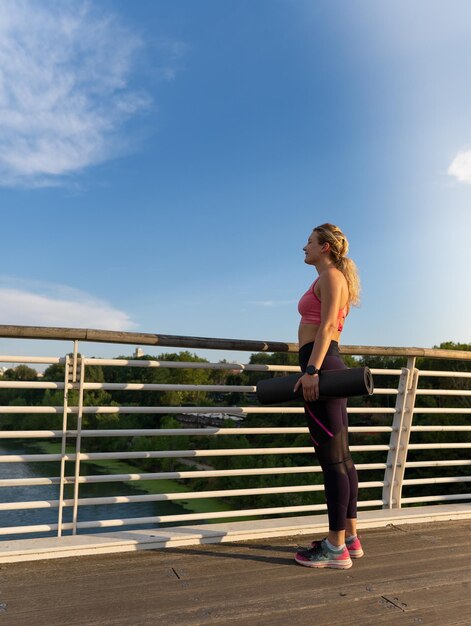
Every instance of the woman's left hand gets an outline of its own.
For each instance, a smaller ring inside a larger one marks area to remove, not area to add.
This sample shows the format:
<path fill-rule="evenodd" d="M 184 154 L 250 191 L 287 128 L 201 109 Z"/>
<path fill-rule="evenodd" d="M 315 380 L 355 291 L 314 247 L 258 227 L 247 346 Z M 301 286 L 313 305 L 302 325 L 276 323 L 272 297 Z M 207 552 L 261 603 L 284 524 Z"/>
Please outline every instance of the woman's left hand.
<path fill-rule="evenodd" d="M 294 392 L 296 392 L 302 384 L 303 392 L 303 396 L 306 402 L 313 402 L 319 398 L 319 378 L 318 374 L 311 375 L 305 374 L 298 379 L 294 388 Z"/>

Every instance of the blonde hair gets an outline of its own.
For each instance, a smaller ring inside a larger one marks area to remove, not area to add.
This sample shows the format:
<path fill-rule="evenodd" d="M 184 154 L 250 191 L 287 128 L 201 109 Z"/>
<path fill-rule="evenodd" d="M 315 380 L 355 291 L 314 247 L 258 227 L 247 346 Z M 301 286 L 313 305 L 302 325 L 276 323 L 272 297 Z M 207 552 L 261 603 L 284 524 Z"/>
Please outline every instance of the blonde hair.
<path fill-rule="evenodd" d="M 347 239 L 341 230 L 336 226 L 329 223 L 325 223 L 313 229 L 317 233 L 319 244 L 330 243 L 330 257 L 334 264 L 344 275 L 347 282 L 349 294 L 349 303 L 358 307 L 360 300 L 360 281 L 356 265 L 352 259 L 346 257 L 349 247 Z"/>

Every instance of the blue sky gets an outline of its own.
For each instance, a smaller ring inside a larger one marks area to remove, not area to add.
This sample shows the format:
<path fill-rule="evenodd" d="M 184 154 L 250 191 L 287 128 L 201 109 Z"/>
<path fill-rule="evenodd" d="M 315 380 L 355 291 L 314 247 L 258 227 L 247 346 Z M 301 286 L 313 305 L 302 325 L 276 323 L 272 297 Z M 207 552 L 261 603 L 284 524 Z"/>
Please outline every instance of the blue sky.
<path fill-rule="evenodd" d="M 2 217 L 1 324 L 71 326 L 199 336 L 296 341 L 298 318 L 296 302 L 314 278 L 314 269 L 303 264 L 302 246 L 313 227 L 328 220 L 339 225 L 350 239 L 350 254 L 359 267 L 363 289 L 362 307 L 351 312 L 342 338 L 348 344 L 430 347 L 446 340 L 470 342 L 471 305 L 469 246 L 471 215 L 471 4 L 463 1 L 442 2 L 419 0 L 412 2 L 268 0 L 99 1 L 3 0 L 0 6 L 0 204 Z M 111 355 L 125 350 L 88 345 L 88 353 Z M 53 353 L 58 348 L 44 343 L 28 349 L 30 353 Z M 0 340 L 1 353 L 23 351 L 9 340 Z"/>

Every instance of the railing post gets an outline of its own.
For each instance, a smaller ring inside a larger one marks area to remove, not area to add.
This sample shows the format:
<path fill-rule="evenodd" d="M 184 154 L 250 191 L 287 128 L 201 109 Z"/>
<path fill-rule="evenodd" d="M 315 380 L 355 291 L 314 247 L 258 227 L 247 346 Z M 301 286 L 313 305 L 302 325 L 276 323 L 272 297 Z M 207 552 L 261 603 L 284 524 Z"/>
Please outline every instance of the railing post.
<path fill-rule="evenodd" d="M 405 466 L 413 417 L 418 378 L 418 371 L 415 367 L 415 357 L 409 357 L 407 363 L 407 367 L 402 369 L 398 387 L 398 391 L 387 460 L 387 468 L 384 475 L 383 504 L 383 509 L 401 508 L 402 483 L 404 478 Z"/>
<path fill-rule="evenodd" d="M 72 382 L 77 382 L 77 375 L 78 355 L 78 340 L 74 340 L 73 364 L 73 371 Z"/>
<path fill-rule="evenodd" d="M 68 395 L 69 385 L 71 381 L 72 375 L 70 359 L 69 355 L 66 355 L 65 360 L 64 386 L 63 403 L 63 414 L 62 429 L 61 452 L 60 480 L 59 497 L 58 522 L 58 531 L 57 536 L 61 538 L 62 534 L 63 503 L 64 499 L 65 459 L 67 434 L 68 410 Z"/>
<path fill-rule="evenodd" d="M 80 463 L 81 439 L 83 408 L 83 398 L 85 374 L 85 368 L 83 354 L 80 359 L 80 370 L 78 407 L 77 418 L 77 431 L 76 440 L 75 463 L 74 489 L 73 504 L 73 527 L 72 534 L 75 535 L 77 531 L 78 501 L 79 491 Z"/>

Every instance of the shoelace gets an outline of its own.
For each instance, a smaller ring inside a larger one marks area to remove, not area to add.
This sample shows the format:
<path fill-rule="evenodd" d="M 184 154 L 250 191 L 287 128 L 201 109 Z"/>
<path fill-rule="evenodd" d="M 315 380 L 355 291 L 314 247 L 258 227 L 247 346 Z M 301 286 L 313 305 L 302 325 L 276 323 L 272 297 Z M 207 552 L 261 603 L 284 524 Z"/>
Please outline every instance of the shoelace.
<path fill-rule="evenodd" d="M 303 548 L 297 551 L 301 554 L 308 556 L 317 554 L 318 552 L 322 552 L 322 541 L 317 541 L 312 547 L 308 548 Z"/>

